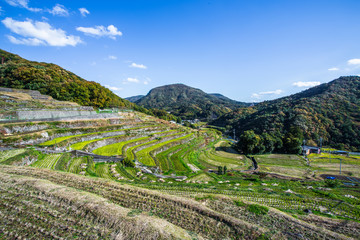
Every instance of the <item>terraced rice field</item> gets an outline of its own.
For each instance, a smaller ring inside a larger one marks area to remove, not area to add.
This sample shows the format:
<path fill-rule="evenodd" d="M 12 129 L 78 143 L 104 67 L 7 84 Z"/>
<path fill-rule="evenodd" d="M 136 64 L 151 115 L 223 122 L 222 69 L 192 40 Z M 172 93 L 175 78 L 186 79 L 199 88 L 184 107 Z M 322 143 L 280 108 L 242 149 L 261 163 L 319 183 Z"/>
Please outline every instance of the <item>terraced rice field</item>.
<path fill-rule="evenodd" d="M 275 173 L 287 176 L 298 177 L 302 178 L 310 174 L 311 170 L 306 161 L 302 156 L 283 154 L 267 154 L 263 155 L 256 155 L 254 156 L 259 166 L 260 171 L 264 171 L 268 172 Z"/>
<path fill-rule="evenodd" d="M 116 180 L 116 178 L 112 176 L 112 175 L 109 169 L 109 165 L 105 163 L 100 163 L 95 165 L 95 169 L 97 176 L 98 176 L 102 178 L 114 180 Z"/>
<path fill-rule="evenodd" d="M 83 164 L 87 164 L 87 158 L 85 157 L 77 157 L 72 159 L 68 170 L 69 172 L 78 174 L 86 169 L 87 168 L 80 166 Z"/>
<path fill-rule="evenodd" d="M 155 159 L 154 161 L 154 158 L 150 156 L 151 152 L 152 152 L 160 148 L 170 144 L 175 144 L 178 142 L 182 142 L 180 141 L 185 140 L 191 137 L 193 135 L 192 133 L 181 137 L 180 137 L 170 140 L 164 142 L 158 143 L 152 146 L 136 152 L 136 156 L 138 160 L 139 161 L 144 164 L 150 166 L 161 166 L 158 162 L 157 164 Z"/>
<path fill-rule="evenodd" d="M 182 146 L 180 145 L 176 145 L 166 150 L 161 152 L 156 155 L 157 160 L 162 171 L 165 172 L 169 171 L 171 169 L 176 169 L 175 165 L 174 165 L 170 159 L 171 155 L 180 150 L 181 150 Z"/>
<path fill-rule="evenodd" d="M 47 172 L 49 180 L 41 177 L 12 174 L 0 173 L 0 223 L 1 229 L 0 238 L 5 239 L 100 239 L 117 239 L 121 238 L 132 239 L 191 239 L 190 235 L 183 229 L 167 221 L 154 216 L 152 217 L 141 211 L 134 211 L 134 206 L 123 207 L 111 200 L 113 196 L 101 194 L 98 190 L 103 191 L 107 188 L 100 187 L 93 192 L 60 182 L 66 179 L 76 184 L 91 187 L 97 181 L 85 183 L 81 180 L 89 181 L 88 177 L 81 179 L 72 178 L 69 174 L 54 176 L 52 172 Z M 123 192 L 117 190 L 116 195 L 127 197 Z M 163 231 L 163 226 L 168 231 Z M 106 183 L 102 181 L 101 185 Z"/>
<path fill-rule="evenodd" d="M 359 236 L 360 207 L 359 202 L 360 194 L 356 187 L 349 187 L 339 183 L 334 187 L 332 182 L 317 180 L 310 175 L 315 172 L 334 172 L 338 163 L 334 158 L 329 164 L 327 156 L 310 156 L 310 167 L 302 156 L 274 154 L 254 156 L 261 171 L 279 174 L 289 179 L 274 179 L 266 174 L 248 171 L 253 164 L 248 158 L 236 152 L 229 141 L 221 139 L 217 132 L 210 129 L 196 130 L 157 122 L 152 124 L 149 120 L 115 126 L 95 127 L 90 129 L 78 126 L 85 123 L 66 123 L 69 129 L 52 129 L 57 135 L 36 139 L 38 150 L 24 148 L 0 152 L 0 163 L 17 166 L 0 165 L 0 216 L 0 238 L 10 239 L 18 237 L 28 237 L 30 228 L 39 239 L 46 238 L 113 239 L 117 236 L 139 238 L 185 239 L 189 238 L 264 239 L 345 239 Z M 65 152 L 68 148 L 87 151 L 104 156 L 117 156 L 113 162 L 97 162 L 96 157 L 84 156 L 74 152 Z M 358 158 L 344 158 L 344 172 L 350 171 L 350 167 L 358 166 Z M 45 208 L 45 215 L 36 214 L 37 202 Z M 156 222 L 171 229 L 165 233 L 158 230 Z M 218 167 L 225 167 L 227 172 L 217 173 Z M 25 204 L 30 215 L 25 214 L 21 204 Z M 57 231 L 60 225 L 70 231 Z M 304 210 L 311 210 L 314 215 L 307 215 Z M 150 231 L 148 235 L 142 232 L 146 229 Z M 21 193 L 14 200 L 15 192 Z M 57 226 L 55 218 L 61 218 Z M 60 153 L 45 153 L 49 150 Z M 74 211 L 69 203 L 75 204 Z M 127 229 L 124 224 L 131 224 Z M 12 235 L 15 230 L 18 236 Z"/>
<path fill-rule="evenodd" d="M 67 140 L 74 139 L 81 137 L 87 137 L 91 136 L 98 137 L 101 139 L 104 134 L 113 133 L 115 133 L 113 135 L 115 136 L 123 134 L 123 132 L 128 132 L 141 129 L 144 129 L 148 127 L 154 127 L 152 126 L 141 126 L 143 127 L 127 128 L 121 128 L 113 130 L 107 131 L 102 131 L 87 133 L 79 134 L 75 135 L 71 135 L 62 137 L 58 137 L 40 144 L 40 146 L 50 146 L 54 145 L 59 144 Z M 115 134 L 118 133 L 120 134 Z"/>
<path fill-rule="evenodd" d="M 154 226 L 159 225 L 159 219 L 164 224 L 171 224 L 165 234 L 178 234 L 177 238 L 186 239 L 189 233 L 194 234 L 189 238 L 215 238 L 256 239 L 262 236 L 275 237 L 282 239 L 345 239 L 358 236 L 359 232 L 359 223 L 333 219 L 323 216 L 323 221 L 315 225 L 313 221 L 321 219 L 314 216 L 311 220 L 304 217 L 293 217 L 294 212 L 284 213 L 269 206 L 278 206 L 285 211 L 296 209 L 304 203 L 305 207 L 328 206 L 334 205 L 332 210 L 337 214 L 355 208 L 346 209 L 346 205 L 335 206 L 337 201 L 322 197 L 319 191 L 305 188 L 299 183 L 288 183 L 281 181 L 265 181 L 273 190 L 273 194 L 261 193 L 262 184 L 258 183 L 252 185 L 253 191 L 247 191 L 249 180 L 242 181 L 241 185 L 237 186 L 239 190 L 234 189 L 234 183 L 202 184 L 187 184 L 183 183 L 173 184 L 159 183 L 150 185 L 143 182 L 139 186 L 157 190 L 158 191 L 145 190 L 134 185 L 118 184 L 114 181 L 97 179 L 41 169 L 36 169 L 0 166 L 0 177 L 2 202 L 8 205 L 0 205 L 1 212 L 11 217 L 0 220 L 10 222 L 17 218 L 26 225 L 6 224 L 7 235 L 17 227 L 24 230 L 17 233 L 25 236 L 28 223 L 38 226 L 37 222 L 30 220 L 37 216 L 36 212 L 28 218 L 33 203 L 43 201 L 46 207 L 46 199 L 53 199 L 45 209 L 54 209 L 63 216 L 58 223 L 63 224 L 63 217 L 72 218 L 80 215 L 83 219 L 80 226 L 88 227 L 90 223 L 96 226 L 102 223 L 100 232 L 97 226 L 94 231 L 86 231 L 76 225 L 68 231 L 55 231 L 52 214 L 56 211 L 50 212 L 49 223 L 40 226 L 43 230 L 36 228 L 36 233 L 40 237 L 51 233 L 57 236 L 73 237 L 77 234 L 86 234 L 82 237 L 92 236 L 104 239 L 115 238 L 112 234 L 118 234 L 114 227 L 125 227 L 120 223 L 114 224 L 114 220 L 121 221 L 127 221 L 137 215 L 139 219 L 157 221 Z M 30 210 L 23 214 L 17 214 L 19 209 L 9 208 L 10 204 L 19 208 L 17 200 L 25 202 Z M 68 217 L 60 207 L 70 208 L 65 205 L 71 202 L 78 211 Z M 121 206 L 126 213 L 122 217 L 111 217 L 117 211 L 115 206 Z M 283 187 L 291 187 L 297 194 L 283 194 Z M 137 223 L 133 221 L 130 226 L 131 231 L 122 230 L 129 234 L 137 230 Z M 106 214 L 112 221 L 96 221 L 101 218 L 102 214 Z M 334 190 L 334 196 L 339 197 L 343 194 L 344 189 Z M 357 204 L 350 199 L 343 199 L 347 204 Z M 334 225 L 321 225 L 325 220 Z M 315 187 L 317 183 L 307 183 Z M 87 191 L 92 195 L 82 195 Z M 17 194 L 18 198 L 13 198 L 13 194 Z M 270 182 L 278 184 L 274 187 Z M 298 197 L 298 192 L 304 197 Z M 166 237 L 172 239 L 174 235 Z M 209 231 L 216 228 L 218 231 Z M 58 202 L 64 202 L 61 206 Z M 143 225 L 149 227 L 154 225 Z"/>
<path fill-rule="evenodd" d="M 165 125 L 154 120 L 147 118 L 146 120 L 128 121 L 124 123 L 117 122 L 117 125 L 107 125 L 96 123 L 95 127 L 88 127 L 92 124 L 88 122 L 71 123 L 73 127 L 65 124 L 57 123 L 54 125 L 49 125 L 47 130 L 51 139 L 39 143 L 38 146 L 54 148 L 59 147 L 70 150 L 80 150 L 91 151 L 96 154 L 106 156 L 117 156 L 125 158 L 128 165 L 136 159 L 138 161 L 150 167 L 159 167 L 161 173 L 170 174 L 187 175 L 195 170 L 197 171 L 210 168 L 216 169 L 217 165 L 225 165 L 240 169 L 244 169 L 247 163 L 245 158 L 238 154 L 232 154 L 215 150 L 214 145 L 218 139 L 218 135 L 211 130 L 193 131 L 182 127 L 171 125 Z M 50 167 L 40 160 L 32 166 L 48 167 L 70 172 L 79 173 L 78 164 L 74 165 L 74 161 L 73 157 L 61 157 L 58 162 L 52 162 Z M 69 129 L 59 130 L 57 126 L 65 126 Z M 86 175 L 97 175 L 95 171 L 91 171 Z M 212 161 L 218 162 L 216 164 L 208 164 Z M 202 151 L 204 147 L 208 146 L 206 151 Z M 80 127 L 84 123 L 86 127 Z M 80 164 L 85 163 L 84 159 Z"/>
<path fill-rule="evenodd" d="M 0 151 L 0 164 L 3 160 L 4 161 L 10 158 L 25 152 L 27 150 L 25 149 L 16 149 L 14 150 Z"/>
<path fill-rule="evenodd" d="M 360 156 L 352 155 L 348 156 L 331 154 L 327 153 L 321 153 L 320 155 L 316 154 L 311 154 L 308 156 L 311 165 L 316 171 L 318 175 L 325 174 L 331 174 L 336 175 L 340 174 L 340 161 L 341 163 L 341 170 L 342 174 L 349 176 L 360 177 Z"/>
<path fill-rule="evenodd" d="M 51 169 L 55 169 L 55 166 L 57 162 L 61 156 L 61 154 L 51 154 L 46 156 L 41 160 L 36 161 L 34 164 L 31 165 L 34 167 L 44 168 Z"/>

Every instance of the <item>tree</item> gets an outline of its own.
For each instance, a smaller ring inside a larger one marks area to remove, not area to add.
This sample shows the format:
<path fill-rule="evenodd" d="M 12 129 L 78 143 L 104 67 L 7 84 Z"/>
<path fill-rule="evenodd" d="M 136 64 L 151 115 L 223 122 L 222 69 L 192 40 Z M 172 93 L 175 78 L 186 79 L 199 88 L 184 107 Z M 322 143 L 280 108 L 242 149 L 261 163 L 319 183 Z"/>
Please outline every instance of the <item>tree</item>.
<path fill-rule="evenodd" d="M 240 135 L 240 139 L 237 145 L 239 149 L 241 149 L 242 150 L 244 154 L 250 154 L 255 153 L 255 150 L 257 146 L 261 144 L 261 139 L 259 135 L 255 134 L 253 130 L 249 130 Z"/>
<path fill-rule="evenodd" d="M 284 151 L 287 153 L 299 154 L 301 151 L 301 149 L 302 139 L 299 138 L 294 136 L 290 133 L 287 133 L 284 138 Z"/>
<path fill-rule="evenodd" d="M 220 176 L 223 172 L 223 167 L 222 166 L 218 166 L 218 173 Z"/>
<path fill-rule="evenodd" d="M 223 169 L 223 174 L 226 174 L 227 170 L 227 166 L 224 166 Z"/>
<path fill-rule="evenodd" d="M 301 146 L 304 138 L 302 133 L 299 127 L 291 127 L 289 131 L 285 134 L 283 142 L 284 144 L 284 150 L 286 153 L 290 153 L 297 154 L 301 153 Z"/>
<path fill-rule="evenodd" d="M 176 120 L 177 123 L 180 124 L 182 123 L 182 121 L 181 117 L 177 117 Z"/>
<path fill-rule="evenodd" d="M 262 143 L 265 149 L 264 152 L 268 153 L 272 153 L 274 151 L 275 147 L 275 140 L 271 135 L 267 133 L 263 133 L 261 136 L 262 139 Z"/>

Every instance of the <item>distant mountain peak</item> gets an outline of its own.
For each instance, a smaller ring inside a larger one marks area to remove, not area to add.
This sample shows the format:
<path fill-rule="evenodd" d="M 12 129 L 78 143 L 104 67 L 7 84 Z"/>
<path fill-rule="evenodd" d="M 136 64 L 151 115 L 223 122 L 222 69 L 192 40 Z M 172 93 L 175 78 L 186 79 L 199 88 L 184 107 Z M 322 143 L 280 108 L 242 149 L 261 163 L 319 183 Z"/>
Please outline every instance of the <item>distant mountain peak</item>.
<path fill-rule="evenodd" d="M 198 118 L 202 119 L 215 118 L 225 113 L 237 108 L 247 106 L 247 104 L 234 101 L 226 97 L 214 96 L 203 91 L 180 83 L 176 83 L 157 87 L 152 89 L 151 89 L 147 95 L 135 101 L 139 105 L 148 108 L 157 108 L 172 112 L 175 115 L 188 119 Z"/>

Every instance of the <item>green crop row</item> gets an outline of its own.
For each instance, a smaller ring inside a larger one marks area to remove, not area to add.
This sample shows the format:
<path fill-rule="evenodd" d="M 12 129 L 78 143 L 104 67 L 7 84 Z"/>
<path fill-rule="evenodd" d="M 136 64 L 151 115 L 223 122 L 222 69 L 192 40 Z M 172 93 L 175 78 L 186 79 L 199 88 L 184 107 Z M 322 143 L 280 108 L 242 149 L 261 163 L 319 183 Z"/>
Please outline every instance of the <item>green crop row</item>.
<path fill-rule="evenodd" d="M 9 150 L 0 152 L 0 162 L 2 162 L 8 159 L 17 155 L 25 152 L 27 150 L 25 149 L 16 149 L 12 150 Z"/>
<path fill-rule="evenodd" d="M 113 176 L 112 175 L 109 170 L 109 164 L 103 163 L 96 163 L 95 166 L 96 175 L 102 178 L 104 178 L 112 180 L 116 180 L 117 179 Z"/>
<path fill-rule="evenodd" d="M 55 167 L 57 162 L 61 156 L 61 154 L 49 154 L 51 155 L 46 155 L 43 159 L 39 160 L 32 164 L 33 167 L 45 168 L 50 169 L 55 169 Z"/>
<path fill-rule="evenodd" d="M 77 143 L 71 145 L 70 148 L 73 150 L 80 150 L 84 149 L 87 145 L 93 142 L 99 141 L 112 138 L 121 138 L 127 136 L 125 135 L 116 135 L 118 136 L 114 136 L 102 138 L 90 140 L 81 142 L 77 142 Z"/>
<path fill-rule="evenodd" d="M 54 168 L 55 170 L 66 171 L 67 169 L 66 170 L 69 161 L 71 161 L 71 153 L 64 153 L 57 161 Z"/>
<path fill-rule="evenodd" d="M 86 168 L 81 168 L 81 164 L 86 163 L 87 165 L 87 158 L 85 157 L 76 157 L 78 158 L 73 158 L 70 164 L 68 171 L 69 172 L 78 174 L 79 173 L 82 171 L 84 171 L 85 173 Z"/>
<path fill-rule="evenodd" d="M 120 142 L 118 143 L 111 144 L 98 148 L 93 151 L 93 153 L 100 155 L 106 156 L 123 155 L 123 150 L 122 150 L 126 145 L 138 142 L 139 141 L 140 142 L 151 138 L 148 136 L 146 137 L 142 137 L 129 140 Z M 156 135 L 172 132 L 176 131 L 175 130 L 171 130 L 169 131 L 165 131 L 156 133 Z"/>
<path fill-rule="evenodd" d="M 188 146 L 184 146 L 186 147 L 182 147 L 178 152 L 176 152 L 170 156 L 170 159 L 174 167 L 174 170 L 177 172 L 189 172 L 191 171 L 184 161 L 184 160 L 183 156 L 186 155 L 186 154 L 189 150 Z"/>
<path fill-rule="evenodd" d="M 80 134 L 67 136 L 55 138 L 56 139 L 50 140 L 40 144 L 40 146 L 50 146 L 55 145 L 66 140 L 78 137 L 81 137 L 95 135 L 112 132 L 125 131 L 129 131 L 144 128 L 148 127 L 152 127 L 154 125 L 149 125 L 151 126 L 144 126 L 132 128 L 122 129 L 124 128 L 112 130 L 106 131 L 101 131 L 97 132 L 87 133 Z"/>
<path fill-rule="evenodd" d="M 139 138 L 133 139 L 130 140 L 117 143 L 111 144 L 98 148 L 93 151 L 93 153 L 100 155 L 107 156 L 122 155 L 122 150 L 125 145 L 131 143 L 144 140 L 147 139 L 149 139 L 149 137 L 143 137 Z"/>
<path fill-rule="evenodd" d="M 170 154 L 179 150 L 179 149 L 184 146 L 178 145 L 177 145 L 159 153 L 154 157 L 156 157 L 158 162 L 159 162 L 160 169 L 164 172 L 171 170 L 169 169 L 174 169 L 174 167 L 170 159 L 169 158 L 169 154 Z"/>
<path fill-rule="evenodd" d="M 154 160 L 150 155 L 150 153 L 158 148 L 162 147 L 166 145 L 181 141 L 190 137 L 194 134 L 192 133 L 182 137 L 173 139 L 171 140 L 160 143 L 144 149 L 140 151 L 137 152 L 136 155 L 139 161 L 144 164 L 150 166 L 156 166 L 156 164 Z"/>
<path fill-rule="evenodd" d="M 126 144 L 128 145 L 124 145 L 122 152 L 123 156 L 128 160 L 126 161 L 131 161 L 135 159 L 135 155 L 134 153 L 136 149 L 146 145 L 150 145 L 158 142 L 161 141 L 162 137 L 170 137 L 182 134 L 182 132 L 176 132 L 172 134 L 171 134 L 156 138 L 154 140 L 148 141 L 146 141 L 151 139 L 150 137 L 141 141 L 143 141 L 143 143 L 136 144 L 137 142 Z M 169 131 L 165 133 L 170 133 L 175 131 Z"/>

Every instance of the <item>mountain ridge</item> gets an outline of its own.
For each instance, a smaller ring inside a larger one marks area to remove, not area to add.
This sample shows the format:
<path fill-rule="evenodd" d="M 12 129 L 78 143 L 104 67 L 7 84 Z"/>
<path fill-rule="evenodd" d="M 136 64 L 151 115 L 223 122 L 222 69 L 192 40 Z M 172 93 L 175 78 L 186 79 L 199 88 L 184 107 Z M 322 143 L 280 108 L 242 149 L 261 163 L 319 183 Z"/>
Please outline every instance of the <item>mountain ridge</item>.
<path fill-rule="evenodd" d="M 228 113 L 213 121 L 210 124 L 227 128 L 236 131 L 238 138 L 246 131 L 251 130 L 257 135 L 262 136 L 266 133 L 271 135 L 271 137 L 284 142 L 284 137 L 288 134 L 297 135 L 297 138 L 306 140 L 314 145 L 322 138 L 325 144 L 341 149 L 360 150 L 360 114 L 360 77 L 356 76 L 346 76 L 334 80 L 289 96 L 269 101 L 262 102 L 253 107 L 246 109 L 241 109 L 236 112 Z"/>
<path fill-rule="evenodd" d="M 0 65 L 0 86 L 4 87 L 21 89 L 38 90 L 40 93 L 48 95 L 58 100 L 65 101 L 72 101 L 82 105 L 86 105 L 99 108 L 116 107 L 121 107 L 132 108 L 136 107 L 136 105 L 116 95 L 112 91 L 96 82 L 92 81 L 88 81 L 65 69 L 55 64 L 27 60 L 17 55 L 0 49 L 0 55 L 3 57 L 4 63 Z"/>
<path fill-rule="evenodd" d="M 203 119 L 213 119 L 221 115 L 237 108 L 247 106 L 248 104 L 235 101 L 223 96 L 223 98 L 206 93 L 199 89 L 179 83 L 161 86 L 151 89 L 147 95 L 135 101 L 136 104 L 148 108 L 157 108 L 169 111 L 173 114 L 181 117 L 185 119 L 192 119 L 196 118 Z"/>
<path fill-rule="evenodd" d="M 140 99 L 146 95 L 135 95 L 137 96 L 133 96 L 125 98 L 127 100 L 131 102 L 134 102 Z"/>

